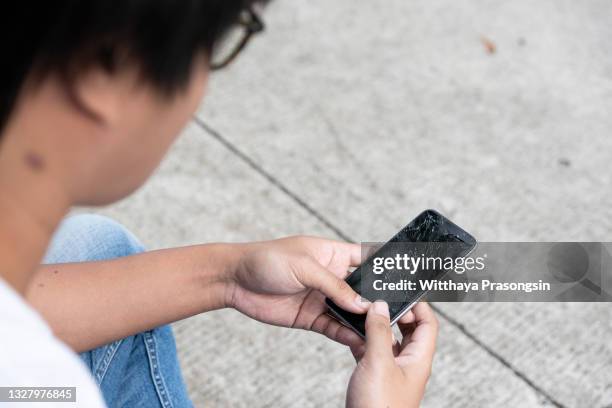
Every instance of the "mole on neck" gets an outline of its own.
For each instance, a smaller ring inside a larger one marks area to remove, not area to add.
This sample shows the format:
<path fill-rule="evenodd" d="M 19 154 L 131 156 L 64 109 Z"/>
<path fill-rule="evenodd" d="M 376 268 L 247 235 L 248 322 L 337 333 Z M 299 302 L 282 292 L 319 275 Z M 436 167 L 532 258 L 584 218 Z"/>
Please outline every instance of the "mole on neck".
<path fill-rule="evenodd" d="M 35 172 L 40 172 L 44 170 L 45 164 L 44 159 L 38 153 L 31 151 L 27 151 L 24 156 L 24 160 L 26 164 L 29 168 Z"/>

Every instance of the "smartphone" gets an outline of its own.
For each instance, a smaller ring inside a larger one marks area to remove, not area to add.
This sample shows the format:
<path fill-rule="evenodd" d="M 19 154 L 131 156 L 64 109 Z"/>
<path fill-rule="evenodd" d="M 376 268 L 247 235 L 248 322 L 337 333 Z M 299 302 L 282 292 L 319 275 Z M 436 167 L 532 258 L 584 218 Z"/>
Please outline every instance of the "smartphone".
<path fill-rule="evenodd" d="M 365 261 L 346 278 L 346 282 L 358 293 L 370 301 L 385 300 L 389 305 L 391 325 L 397 322 L 401 316 L 410 310 L 427 291 L 422 289 L 417 284 L 415 289 L 403 291 L 401 301 L 388 295 L 377 293 L 378 298 L 374 299 L 371 292 L 362 293 L 363 284 L 369 284 L 368 280 L 373 279 L 388 280 L 389 276 L 383 275 L 395 273 L 389 270 L 382 275 L 372 275 L 373 260 L 384 255 L 388 256 L 396 251 L 397 247 L 409 247 L 414 246 L 418 252 L 418 256 L 438 257 L 455 259 L 465 257 L 475 248 L 477 243 L 474 237 L 435 210 L 427 209 L 420 214 L 386 243 L 369 255 Z M 329 299 L 326 299 L 330 314 L 345 325 L 353 329 L 356 333 L 365 339 L 365 314 L 355 314 L 342 309 Z M 411 280 L 435 279 L 440 280 L 447 274 L 448 270 L 441 268 L 425 271 L 416 269 L 410 276 Z"/>

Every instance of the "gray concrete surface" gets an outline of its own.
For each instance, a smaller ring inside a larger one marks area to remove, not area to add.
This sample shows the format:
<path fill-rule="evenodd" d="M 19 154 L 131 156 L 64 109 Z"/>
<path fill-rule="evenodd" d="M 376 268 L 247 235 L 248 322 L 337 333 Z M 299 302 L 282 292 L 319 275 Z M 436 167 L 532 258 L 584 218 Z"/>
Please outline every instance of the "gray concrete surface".
<path fill-rule="evenodd" d="M 133 197 L 103 211 L 130 226 L 151 248 L 200 242 L 256 240 L 297 233 L 316 234 L 362 241 L 385 240 L 424 207 L 440 209 L 483 241 L 530 240 L 608 240 L 612 229 L 611 157 L 612 103 L 612 3 L 605 1 L 496 1 L 452 2 L 447 0 L 370 2 L 350 0 L 296 2 L 274 1 L 265 13 L 268 28 L 227 71 L 213 75 L 205 104 L 152 181 Z M 609 304 L 438 304 L 442 329 L 433 374 L 423 407 L 604 407 L 612 405 L 612 312 Z M 341 406 L 353 362 L 347 351 L 312 334 L 262 326 L 229 310 L 196 317 L 176 324 L 177 340 L 189 387 L 197 406 L 314 407 Z M 494 54 L 487 51 L 482 38 L 496 45 Z"/>

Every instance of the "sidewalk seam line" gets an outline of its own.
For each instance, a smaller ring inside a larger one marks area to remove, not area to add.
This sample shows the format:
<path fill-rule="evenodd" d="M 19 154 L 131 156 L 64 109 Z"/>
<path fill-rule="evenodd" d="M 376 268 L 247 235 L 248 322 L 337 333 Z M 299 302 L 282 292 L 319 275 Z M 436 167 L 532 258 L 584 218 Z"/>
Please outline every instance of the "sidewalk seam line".
<path fill-rule="evenodd" d="M 340 238 L 346 241 L 352 241 L 349 237 L 340 230 L 298 196 L 291 191 L 278 180 L 262 168 L 253 160 L 244 153 L 238 149 L 213 129 L 196 116 L 194 116 L 194 122 L 196 123 L 205 131 L 216 140 L 229 150 L 236 155 L 258 173 L 302 207 L 319 221 L 332 231 Z"/>
<path fill-rule="evenodd" d="M 351 238 L 298 196 L 252 159 L 197 116 L 194 114 L 193 121 L 214 139 L 216 140 L 231 152 L 237 156 L 250 167 L 289 197 L 301 207 L 332 231 L 341 239 L 348 242 L 355 242 Z M 509 370 L 531 388 L 551 403 L 558 408 L 566 408 L 566 406 L 559 402 L 531 380 L 524 374 L 513 367 L 511 363 L 477 338 L 475 335 L 466 330 L 464 325 L 460 323 L 443 311 L 436 305 L 430 303 L 431 307 L 440 315 L 452 325 L 469 338 L 473 342 Z"/>

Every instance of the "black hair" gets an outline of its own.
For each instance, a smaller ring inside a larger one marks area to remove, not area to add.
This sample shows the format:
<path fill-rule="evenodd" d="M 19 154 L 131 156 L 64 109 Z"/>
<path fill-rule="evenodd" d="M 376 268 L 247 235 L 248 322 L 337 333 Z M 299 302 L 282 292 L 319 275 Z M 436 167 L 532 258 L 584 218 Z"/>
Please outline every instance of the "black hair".
<path fill-rule="evenodd" d="M 194 57 L 200 53 L 210 56 L 216 43 L 228 28 L 237 21 L 242 10 L 257 0 L 78 0 L 36 1 L 20 0 L 15 2 L 7 2 L 0 18 L 0 43 L 3 60 L 0 64 L 0 133 L 6 125 L 25 80 L 34 75 L 40 78 L 51 73 L 57 73 L 70 80 L 74 75 L 90 66 L 100 66 L 111 72 L 128 63 L 137 63 L 144 79 L 165 94 L 172 94 L 187 83 Z"/>

